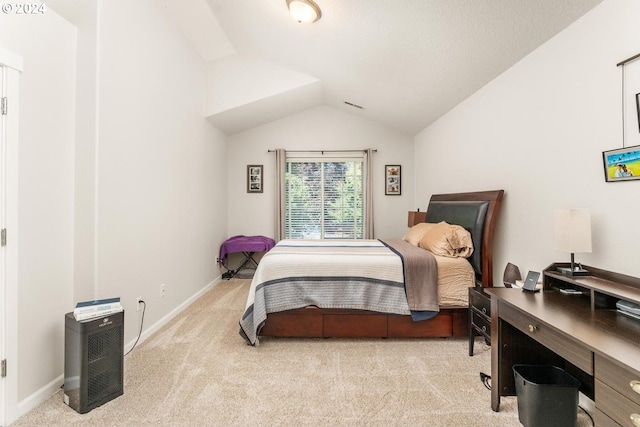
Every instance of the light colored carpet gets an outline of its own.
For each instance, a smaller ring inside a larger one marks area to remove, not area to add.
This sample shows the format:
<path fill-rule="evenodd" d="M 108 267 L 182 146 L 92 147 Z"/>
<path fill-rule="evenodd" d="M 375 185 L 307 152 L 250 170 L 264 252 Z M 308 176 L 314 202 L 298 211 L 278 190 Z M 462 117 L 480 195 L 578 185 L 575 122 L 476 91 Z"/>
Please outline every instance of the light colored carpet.
<path fill-rule="evenodd" d="M 220 283 L 167 325 L 136 348 L 125 359 L 123 395 L 82 416 L 64 404 L 62 389 L 11 426 L 248 426 L 457 426 L 520 426 L 515 398 L 503 398 L 500 413 L 493 412 L 490 407 L 490 391 L 480 382 L 479 371 L 490 373 L 490 349 L 480 340 L 476 341 L 474 357 L 469 357 L 467 339 L 392 340 L 378 339 L 262 339 L 259 347 L 248 347 L 238 333 L 238 320 L 243 311 L 250 280 L 234 279 Z M 580 425 L 590 425 L 581 419 Z"/>

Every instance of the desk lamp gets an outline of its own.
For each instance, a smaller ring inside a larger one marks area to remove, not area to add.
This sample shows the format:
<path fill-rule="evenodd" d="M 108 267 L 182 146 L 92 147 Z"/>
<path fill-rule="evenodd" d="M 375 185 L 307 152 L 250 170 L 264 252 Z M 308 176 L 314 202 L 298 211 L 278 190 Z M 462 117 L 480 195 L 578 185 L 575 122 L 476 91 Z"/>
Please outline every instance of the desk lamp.
<path fill-rule="evenodd" d="M 570 252 L 571 256 L 570 268 L 562 267 L 557 268 L 559 272 L 568 276 L 588 276 L 589 272 L 580 265 L 575 263 L 574 253 L 589 253 L 592 251 L 591 234 L 591 223 L 590 212 L 586 209 L 558 209 L 555 213 L 555 249 L 559 251 Z"/>

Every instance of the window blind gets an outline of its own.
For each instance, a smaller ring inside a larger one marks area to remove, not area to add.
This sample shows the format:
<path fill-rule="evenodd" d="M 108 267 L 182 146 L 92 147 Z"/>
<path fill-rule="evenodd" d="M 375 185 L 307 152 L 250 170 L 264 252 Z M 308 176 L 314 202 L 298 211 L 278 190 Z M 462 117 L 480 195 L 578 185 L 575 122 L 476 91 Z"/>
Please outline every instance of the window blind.
<path fill-rule="evenodd" d="M 286 199 L 285 206 L 285 237 L 293 239 L 362 239 L 364 234 L 363 225 L 363 159 L 297 159 L 287 159 L 285 174 Z"/>

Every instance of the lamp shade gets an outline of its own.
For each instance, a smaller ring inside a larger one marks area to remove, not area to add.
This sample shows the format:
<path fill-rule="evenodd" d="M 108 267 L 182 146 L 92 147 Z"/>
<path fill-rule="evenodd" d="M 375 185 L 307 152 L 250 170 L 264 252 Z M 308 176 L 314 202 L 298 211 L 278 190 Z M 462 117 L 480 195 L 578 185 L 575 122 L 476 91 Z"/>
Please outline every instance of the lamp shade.
<path fill-rule="evenodd" d="M 287 5 L 289 9 L 290 13 L 294 20 L 300 23 L 311 23 L 316 21 L 321 18 L 322 14 L 320 9 L 317 4 L 310 0 L 287 0 Z"/>
<path fill-rule="evenodd" d="M 555 250 L 573 253 L 589 253 L 592 251 L 591 230 L 591 218 L 589 210 L 585 209 L 558 209 L 555 213 Z"/>

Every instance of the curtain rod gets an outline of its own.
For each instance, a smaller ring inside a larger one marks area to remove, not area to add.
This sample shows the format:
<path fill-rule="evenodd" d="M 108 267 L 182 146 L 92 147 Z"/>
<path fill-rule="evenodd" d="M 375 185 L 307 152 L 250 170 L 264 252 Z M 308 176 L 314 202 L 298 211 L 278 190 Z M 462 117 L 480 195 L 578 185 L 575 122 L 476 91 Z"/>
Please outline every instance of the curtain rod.
<path fill-rule="evenodd" d="M 355 149 L 353 150 L 285 150 L 286 152 L 299 153 L 321 153 L 344 152 L 354 152 L 362 151 L 364 152 L 368 150 L 364 149 Z M 274 152 L 277 150 L 272 149 L 268 149 L 268 152 Z M 378 150 L 373 148 L 372 152 L 377 152 Z"/>
<path fill-rule="evenodd" d="M 620 62 L 615 66 L 619 66 L 624 65 L 627 63 L 635 60 L 639 58 L 640 58 L 640 53 L 637 54 Z"/>

